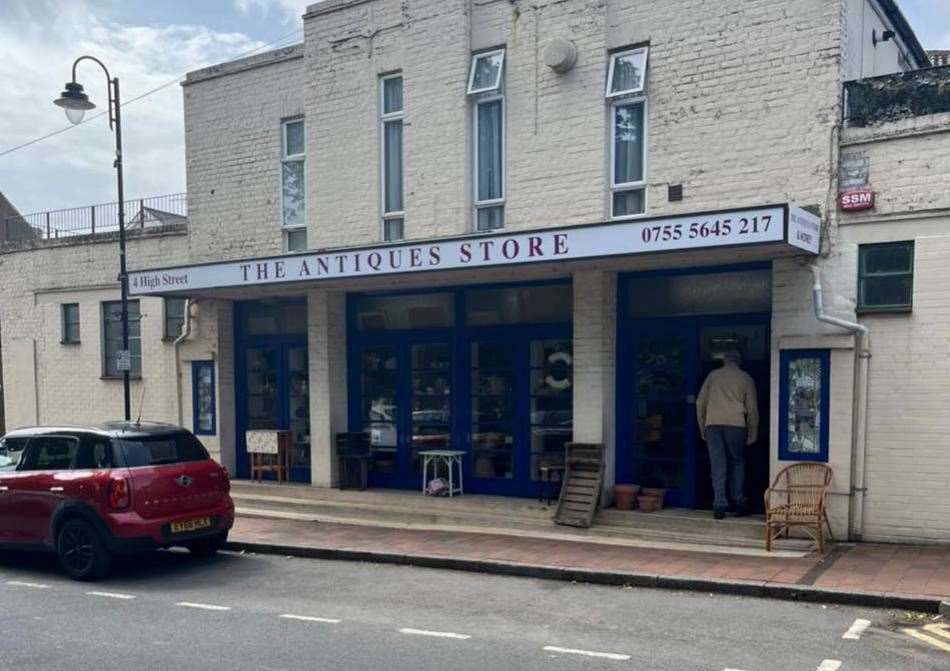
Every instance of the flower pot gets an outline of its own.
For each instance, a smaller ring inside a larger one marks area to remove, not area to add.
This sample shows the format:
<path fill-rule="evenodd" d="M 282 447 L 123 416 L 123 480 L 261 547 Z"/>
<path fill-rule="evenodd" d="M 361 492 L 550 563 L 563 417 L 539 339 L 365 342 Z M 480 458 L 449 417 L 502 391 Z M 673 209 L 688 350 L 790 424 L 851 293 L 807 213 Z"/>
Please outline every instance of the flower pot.
<path fill-rule="evenodd" d="M 616 485 L 614 488 L 614 500 L 616 508 L 620 510 L 632 510 L 635 498 L 639 490 L 639 486 L 635 485 Z"/>
<path fill-rule="evenodd" d="M 637 496 L 638 506 L 641 511 L 646 513 L 655 512 L 660 506 L 660 500 L 658 497 L 650 495 L 641 495 Z"/>
<path fill-rule="evenodd" d="M 643 487 L 640 494 L 644 495 L 656 497 L 658 501 L 657 508 L 662 508 L 664 501 L 666 490 L 665 488 L 653 488 Z"/>

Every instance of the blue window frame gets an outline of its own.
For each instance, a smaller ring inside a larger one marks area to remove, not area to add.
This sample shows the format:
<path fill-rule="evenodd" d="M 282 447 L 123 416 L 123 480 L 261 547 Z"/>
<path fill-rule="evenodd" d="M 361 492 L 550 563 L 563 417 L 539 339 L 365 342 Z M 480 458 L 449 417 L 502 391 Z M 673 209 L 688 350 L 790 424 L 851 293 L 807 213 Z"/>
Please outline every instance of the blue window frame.
<path fill-rule="evenodd" d="M 830 384 L 830 349 L 797 349 L 781 351 L 780 358 L 779 441 L 779 460 L 828 462 Z"/>
<path fill-rule="evenodd" d="M 192 361 L 192 390 L 193 412 L 193 433 L 197 435 L 216 435 L 216 400 L 214 360 Z"/>

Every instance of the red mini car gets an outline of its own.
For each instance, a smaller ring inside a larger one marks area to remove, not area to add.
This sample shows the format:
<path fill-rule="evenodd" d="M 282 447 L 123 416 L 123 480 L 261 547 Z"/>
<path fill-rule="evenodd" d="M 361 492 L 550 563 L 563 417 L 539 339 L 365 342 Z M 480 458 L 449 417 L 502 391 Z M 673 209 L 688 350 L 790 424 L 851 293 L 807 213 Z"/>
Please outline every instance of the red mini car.
<path fill-rule="evenodd" d="M 235 516 L 227 471 L 213 460 L 198 439 L 185 429 L 167 424 L 118 422 L 95 426 L 42 427 L 13 430 L 0 439 L 0 548 L 45 549 L 56 552 L 63 569 L 75 579 L 95 579 L 107 573 L 113 554 L 183 545 L 197 555 L 212 555 L 224 546 Z"/>

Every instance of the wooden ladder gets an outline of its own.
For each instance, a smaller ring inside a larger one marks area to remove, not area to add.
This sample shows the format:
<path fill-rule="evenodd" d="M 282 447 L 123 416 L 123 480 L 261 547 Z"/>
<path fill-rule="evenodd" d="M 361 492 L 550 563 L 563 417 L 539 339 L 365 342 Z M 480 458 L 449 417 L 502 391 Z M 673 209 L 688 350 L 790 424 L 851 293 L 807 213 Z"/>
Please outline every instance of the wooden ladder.
<path fill-rule="evenodd" d="M 586 528 L 590 527 L 599 504 L 603 484 L 604 464 L 604 448 L 603 444 L 567 443 L 564 479 L 554 519 L 556 524 Z"/>

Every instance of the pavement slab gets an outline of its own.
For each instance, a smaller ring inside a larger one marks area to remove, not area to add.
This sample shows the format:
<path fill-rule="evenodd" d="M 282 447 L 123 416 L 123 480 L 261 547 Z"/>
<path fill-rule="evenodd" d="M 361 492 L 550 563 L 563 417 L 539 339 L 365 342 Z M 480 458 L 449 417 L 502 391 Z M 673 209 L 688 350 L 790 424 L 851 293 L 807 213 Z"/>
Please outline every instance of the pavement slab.
<path fill-rule="evenodd" d="M 661 586 L 691 585 L 691 589 L 725 591 L 793 599 L 863 604 L 882 607 L 886 604 L 937 612 L 942 601 L 950 600 L 950 547 L 889 544 L 837 544 L 824 556 L 814 553 L 792 558 L 644 548 L 478 533 L 403 529 L 290 520 L 238 517 L 230 536 L 233 548 L 283 554 L 422 565 L 485 572 L 531 575 L 622 584 L 626 575 L 631 584 L 644 584 L 655 578 Z"/>

